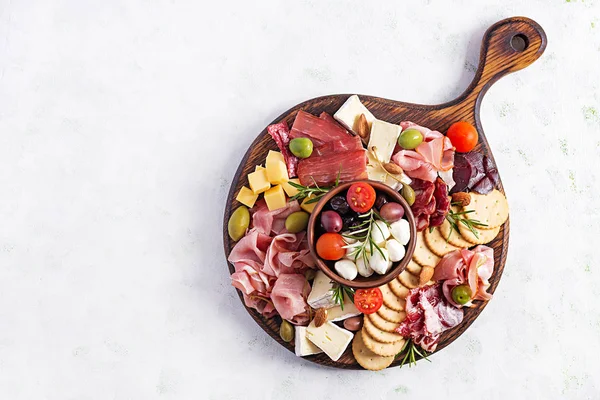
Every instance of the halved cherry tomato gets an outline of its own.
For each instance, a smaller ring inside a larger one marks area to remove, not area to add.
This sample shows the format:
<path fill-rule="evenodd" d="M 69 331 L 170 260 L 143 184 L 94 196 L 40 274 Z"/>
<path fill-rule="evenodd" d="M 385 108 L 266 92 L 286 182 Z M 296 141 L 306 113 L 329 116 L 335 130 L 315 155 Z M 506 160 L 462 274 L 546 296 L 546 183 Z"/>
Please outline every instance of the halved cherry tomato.
<path fill-rule="evenodd" d="M 346 198 L 349 205 L 351 209 L 358 213 L 364 213 L 370 210 L 373 206 L 375 202 L 376 198 L 376 194 L 375 190 L 372 186 L 367 183 L 362 182 L 358 182 L 350 186 L 348 190 Z"/>
<path fill-rule="evenodd" d="M 457 152 L 468 152 L 474 149 L 478 142 L 478 135 L 477 131 L 474 126 L 467 122 L 457 122 L 451 125 L 447 132 L 447 136 L 451 141 Z"/>
<path fill-rule="evenodd" d="M 343 238 L 340 234 L 336 233 L 325 233 L 319 237 L 316 244 L 316 249 L 318 256 L 322 258 L 322 259 L 335 261 L 340 259 L 345 256 L 346 251 L 347 250 L 343 248 L 346 244 Z"/>
<path fill-rule="evenodd" d="M 381 290 L 378 288 L 371 288 L 367 289 L 359 289 L 355 291 L 354 298 L 354 302 L 357 309 L 361 312 L 365 314 L 372 314 L 379 310 L 383 302 L 383 298 Z"/>

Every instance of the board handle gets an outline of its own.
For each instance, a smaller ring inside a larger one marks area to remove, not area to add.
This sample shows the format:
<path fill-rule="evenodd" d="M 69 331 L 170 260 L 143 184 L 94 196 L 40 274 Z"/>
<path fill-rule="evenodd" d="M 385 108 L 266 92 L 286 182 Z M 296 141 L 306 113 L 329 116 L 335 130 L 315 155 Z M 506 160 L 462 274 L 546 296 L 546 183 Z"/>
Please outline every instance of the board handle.
<path fill-rule="evenodd" d="M 484 35 L 481 47 L 479 65 L 473 81 L 461 97 L 465 100 L 475 101 L 477 109 L 483 96 L 492 84 L 505 75 L 522 69 L 530 65 L 541 56 L 547 46 L 547 37 L 541 26 L 531 19 L 524 17 L 512 17 L 500 21 L 491 26 Z"/>

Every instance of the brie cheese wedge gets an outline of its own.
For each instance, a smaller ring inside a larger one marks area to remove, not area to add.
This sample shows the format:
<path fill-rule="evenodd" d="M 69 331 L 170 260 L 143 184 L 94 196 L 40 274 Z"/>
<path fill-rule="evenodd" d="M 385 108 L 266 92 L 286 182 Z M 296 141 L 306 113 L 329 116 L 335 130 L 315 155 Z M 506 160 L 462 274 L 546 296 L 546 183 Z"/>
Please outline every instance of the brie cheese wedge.
<path fill-rule="evenodd" d="M 354 336 L 352 332 L 341 328 L 329 321 L 319 327 L 316 327 L 313 320 L 307 328 L 306 331 L 306 335 L 309 340 L 318 347 L 322 349 L 333 361 L 337 361 L 344 352 Z"/>
<path fill-rule="evenodd" d="M 361 102 L 357 95 L 352 95 L 347 100 L 334 115 L 334 118 L 339 122 L 347 129 L 356 134 L 354 129 L 355 123 L 361 114 L 365 114 L 366 119 L 370 128 L 372 124 L 376 119 L 373 115 Z"/>
<path fill-rule="evenodd" d="M 322 353 L 323 351 L 318 347 L 308 340 L 306 336 L 306 331 L 307 327 L 301 326 L 295 326 L 295 354 L 298 356 L 305 356 Z"/>
<path fill-rule="evenodd" d="M 343 311 L 340 305 L 327 309 L 327 320 L 332 322 L 337 321 L 341 321 L 354 316 L 360 315 L 361 313 L 356 307 L 351 299 L 346 296 L 345 295 L 344 307 Z"/>
<path fill-rule="evenodd" d="M 316 274 L 312 285 L 312 289 L 307 299 L 307 303 L 314 309 L 323 308 L 330 308 L 335 306 L 336 304 L 333 298 L 333 293 L 331 290 L 333 285 L 329 277 L 326 276 L 323 272 L 319 270 Z"/>

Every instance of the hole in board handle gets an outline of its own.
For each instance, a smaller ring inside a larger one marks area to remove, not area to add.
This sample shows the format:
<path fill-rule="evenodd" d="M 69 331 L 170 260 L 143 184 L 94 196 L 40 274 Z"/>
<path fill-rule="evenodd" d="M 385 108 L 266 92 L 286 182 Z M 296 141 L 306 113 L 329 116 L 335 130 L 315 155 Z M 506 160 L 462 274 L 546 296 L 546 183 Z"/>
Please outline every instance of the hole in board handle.
<path fill-rule="evenodd" d="M 520 52 L 524 51 L 528 46 L 529 45 L 529 41 L 527 37 L 523 34 L 518 34 L 512 37 L 510 42 L 511 46 L 515 51 Z"/>

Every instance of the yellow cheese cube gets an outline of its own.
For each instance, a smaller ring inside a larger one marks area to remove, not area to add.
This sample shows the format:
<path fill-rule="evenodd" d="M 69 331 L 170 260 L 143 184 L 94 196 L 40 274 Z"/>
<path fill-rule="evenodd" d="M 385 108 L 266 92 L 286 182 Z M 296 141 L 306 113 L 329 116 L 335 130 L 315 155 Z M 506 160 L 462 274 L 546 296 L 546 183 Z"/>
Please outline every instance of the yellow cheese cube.
<path fill-rule="evenodd" d="M 249 208 L 252 208 L 256 201 L 258 197 L 258 194 L 254 194 L 254 192 L 248 188 L 244 186 L 240 189 L 240 190 L 236 198 L 236 200 L 245 205 Z"/>
<path fill-rule="evenodd" d="M 248 177 L 249 185 L 254 194 L 259 194 L 264 192 L 268 190 L 271 186 L 267 178 L 266 169 L 262 169 L 249 174 Z"/>
<path fill-rule="evenodd" d="M 283 183 L 289 180 L 287 169 L 285 162 L 279 160 L 267 159 L 266 166 L 267 177 L 269 182 L 274 185 Z"/>
<path fill-rule="evenodd" d="M 301 208 L 307 212 L 310 213 L 312 213 L 314 209 L 318 202 L 319 201 L 317 201 L 307 204 L 308 202 L 309 201 L 314 198 L 314 195 L 310 195 L 306 197 L 301 204 Z"/>
<path fill-rule="evenodd" d="M 260 165 L 258 165 L 255 167 L 255 171 L 261 170 L 265 170 L 266 168 Z"/>
<path fill-rule="evenodd" d="M 286 199 L 284 191 L 281 185 L 278 185 L 273 187 L 264 193 L 264 198 L 266 202 L 267 206 L 270 211 L 276 210 L 282 208 L 286 206 Z"/>
<path fill-rule="evenodd" d="M 280 161 L 285 163 L 285 160 L 282 153 L 270 150 L 266 158 L 266 162 L 267 164 L 271 161 Z"/>
<path fill-rule="evenodd" d="M 300 185 L 300 180 L 297 178 L 293 178 L 295 179 L 291 179 L 287 182 L 285 182 L 281 184 L 284 190 L 289 197 L 293 197 L 294 196 L 298 193 L 298 189 L 289 184 L 289 182 L 293 182 L 299 185 Z"/>

